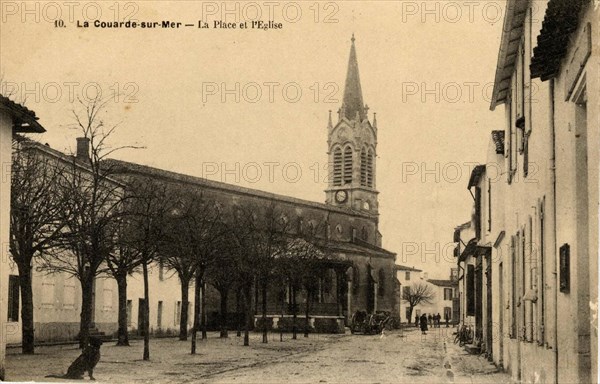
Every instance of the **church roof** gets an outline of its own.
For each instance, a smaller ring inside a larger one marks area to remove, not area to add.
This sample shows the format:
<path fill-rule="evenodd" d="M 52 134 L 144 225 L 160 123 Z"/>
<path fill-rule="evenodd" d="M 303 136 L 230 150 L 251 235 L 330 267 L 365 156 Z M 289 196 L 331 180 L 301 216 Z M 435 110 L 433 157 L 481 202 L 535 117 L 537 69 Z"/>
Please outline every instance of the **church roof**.
<path fill-rule="evenodd" d="M 357 58 L 355 44 L 355 39 L 353 34 L 351 41 L 352 41 L 348 65 L 343 101 L 344 115 L 348 120 L 355 120 L 358 111 L 361 121 L 366 118 L 366 114 L 364 108 Z"/>
<path fill-rule="evenodd" d="M 273 200 L 335 212 L 371 219 L 373 217 L 365 212 L 343 207 L 339 207 L 324 203 L 320 203 L 254 189 L 248 188 L 200 177 L 187 175 L 169 171 L 145 165 L 114 159 L 108 159 L 103 162 L 114 168 L 115 173 L 135 173 L 165 180 L 167 180 L 219 190 L 232 192 L 238 194 L 252 196 L 259 198 Z"/>

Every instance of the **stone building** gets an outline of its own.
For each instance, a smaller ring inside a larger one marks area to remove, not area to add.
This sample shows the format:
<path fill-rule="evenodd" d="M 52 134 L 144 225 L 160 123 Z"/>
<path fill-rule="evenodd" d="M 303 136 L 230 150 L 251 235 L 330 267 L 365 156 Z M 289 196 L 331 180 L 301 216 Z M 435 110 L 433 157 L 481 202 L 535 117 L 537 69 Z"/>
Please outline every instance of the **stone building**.
<path fill-rule="evenodd" d="M 474 284 L 466 284 L 460 301 L 468 302 L 467 297 L 475 297 L 473 322 L 481 335 L 479 343 L 493 362 L 510 372 L 514 380 L 522 382 L 597 382 L 598 198 L 598 153 L 600 106 L 597 70 L 599 66 L 598 31 L 600 9 L 594 2 L 585 0 L 572 2 L 553 0 L 538 2 L 523 0 L 508 0 L 506 9 L 491 108 L 505 105 L 505 130 L 491 132 L 486 164 L 473 171 L 468 187 L 474 198 L 473 236 L 459 256 L 459 263 L 474 264 Z"/>
<path fill-rule="evenodd" d="M 201 192 L 203 196 L 228 209 L 241 206 L 264 207 L 275 204 L 298 235 L 309 229 L 319 229 L 316 238 L 318 246 L 328 254 L 319 277 L 319 293 L 309 298 L 303 293 L 299 294 L 299 318 L 303 313 L 303 305 L 310 299 L 310 323 L 317 331 L 342 332 L 352 313 L 358 310 L 376 311 L 381 310 L 397 313 L 397 283 L 395 277 L 395 254 L 382 248 L 382 237 L 378 229 L 378 207 L 375 174 L 377 126 L 375 119 L 369 120 L 367 106 L 363 104 L 358 68 L 355 41 L 353 37 L 351 48 L 343 103 L 338 114 L 338 120 L 334 125 L 330 114 L 327 129 L 329 156 L 334 168 L 334 175 L 326 192 L 325 203 L 319 203 L 213 181 L 122 161 L 110 160 L 116 172 L 112 175 L 125 185 L 130 180 L 148 178 L 192 192 Z M 33 277 L 36 341 L 51 341 L 73 339 L 77 336 L 81 306 L 81 287 L 63 274 L 44 275 L 36 271 Z M 176 274 L 155 263 L 150 269 L 150 329 L 154 334 L 176 332 L 182 311 L 181 287 Z M 96 281 L 94 292 L 94 331 L 111 335 L 117 331 L 117 287 L 113 278 L 101 276 Z M 135 274 L 128 279 L 128 297 L 127 308 L 129 331 L 136 332 L 141 326 L 140 308 L 144 305 L 142 274 Z M 206 296 L 208 324 L 215 325 L 219 314 L 219 293 L 208 285 Z M 282 315 L 282 307 L 273 294 L 269 294 L 268 314 L 275 328 Z M 31 143 L 42 154 L 68 163 L 73 158 L 38 143 Z M 239 314 L 239 299 L 235 294 L 229 298 L 228 309 L 233 320 Z M 17 345 L 20 341 L 20 321 L 16 317 L 12 323 L 15 330 L 7 340 Z M 86 140 L 78 140 L 78 152 L 87 153 Z M 190 303 L 188 325 L 192 324 L 193 303 Z M 283 317 L 290 316 L 289 309 L 284 309 Z M 188 296 L 193 299 L 193 285 Z"/>

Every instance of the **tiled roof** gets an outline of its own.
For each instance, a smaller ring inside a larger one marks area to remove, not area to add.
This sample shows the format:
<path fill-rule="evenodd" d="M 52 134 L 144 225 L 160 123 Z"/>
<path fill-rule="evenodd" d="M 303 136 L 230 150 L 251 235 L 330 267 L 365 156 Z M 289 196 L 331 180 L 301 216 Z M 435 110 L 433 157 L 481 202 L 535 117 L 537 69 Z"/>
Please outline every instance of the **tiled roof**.
<path fill-rule="evenodd" d="M 396 270 L 401 271 L 407 271 L 422 272 L 422 270 L 401 265 L 396 265 Z"/>
<path fill-rule="evenodd" d="M 457 281 L 449 280 L 444 280 L 428 279 L 427 281 L 432 284 L 437 286 L 446 287 L 454 287 L 458 285 L 458 283 Z"/>
<path fill-rule="evenodd" d="M 504 138 L 505 132 L 501 130 L 496 130 L 492 131 L 492 139 L 495 145 L 496 150 L 496 154 L 504 154 Z"/>
<path fill-rule="evenodd" d="M 478 165 L 476 166 L 475 166 L 471 173 L 467 189 L 469 189 L 478 184 L 481 176 L 485 171 L 487 166 L 483 165 Z"/>
<path fill-rule="evenodd" d="M 122 173 L 135 173 L 185 183 L 198 185 L 219 190 L 224 190 L 257 197 L 306 206 L 359 217 L 372 219 L 373 215 L 348 208 L 338 207 L 332 205 L 305 200 L 258 190 L 211 180 L 199 177 L 186 175 L 144 165 L 119 160 L 112 159 L 104 161 L 115 169 L 118 173 L 119 166 Z"/>
<path fill-rule="evenodd" d="M 542 81 L 549 79 L 555 76 L 559 70 L 561 60 L 565 55 L 567 51 L 567 47 L 572 33 L 577 30 L 579 23 L 580 13 L 583 7 L 592 3 L 588 0 L 550 0 L 547 7 L 545 17 L 542 25 L 542 29 L 537 39 L 537 47 L 534 48 L 534 52 L 530 67 L 532 78 L 540 77 Z"/>
<path fill-rule="evenodd" d="M 30 110 L 24 106 L 15 102 L 0 94 L 0 109 L 6 109 L 10 114 L 13 121 L 13 128 L 15 132 L 24 133 L 42 133 L 46 131 L 39 123 L 34 111 Z"/>
<path fill-rule="evenodd" d="M 322 240 L 317 244 L 329 250 L 369 256 L 376 256 L 386 258 L 394 258 L 395 254 L 382 248 L 375 246 L 370 244 L 364 243 L 359 244 L 355 242 L 344 242 L 336 241 L 330 239 L 326 240 Z"/>
<path fill-rule="evenodd" d="M 527 7 L 529 6 L 530 0 L 507 0 L 506 4 L 503 29 L 498 56 L 494 85 L 490 109 L 493 109 L 499 104 L 506 102 L 511 83 L 511 79 L 516 61 L 518 48 L 520 44 Z"/>

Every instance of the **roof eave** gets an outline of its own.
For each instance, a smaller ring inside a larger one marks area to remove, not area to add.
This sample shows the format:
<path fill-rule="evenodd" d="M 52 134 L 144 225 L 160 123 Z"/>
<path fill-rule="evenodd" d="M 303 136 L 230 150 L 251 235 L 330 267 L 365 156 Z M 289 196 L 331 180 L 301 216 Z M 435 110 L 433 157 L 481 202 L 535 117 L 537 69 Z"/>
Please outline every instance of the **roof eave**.
<path fill-rule="evenodd" d="M 506 9 L 500 45 L 497 62 L 494 85 L 491 102 L 490 110 L 494 111 L 497 105 L 502 104 L 506 101 L 506 92 L 511 87 L 504 85 L 511 78 L 506 73 L 512 74 L 514 66 L 514 58 L 511 63 L 511 58 L 514 54 L 510 48 L 514 40 L 511 40 L 511 36 L 515 30 L 522 29 L 525 15 L 525 11 L 517 12 L 520 8 L 517 5 L 527 5 L 530 0 L 507 0 Z M 503 93 L 505 93 L 503 96 L 499 96 Z"/>

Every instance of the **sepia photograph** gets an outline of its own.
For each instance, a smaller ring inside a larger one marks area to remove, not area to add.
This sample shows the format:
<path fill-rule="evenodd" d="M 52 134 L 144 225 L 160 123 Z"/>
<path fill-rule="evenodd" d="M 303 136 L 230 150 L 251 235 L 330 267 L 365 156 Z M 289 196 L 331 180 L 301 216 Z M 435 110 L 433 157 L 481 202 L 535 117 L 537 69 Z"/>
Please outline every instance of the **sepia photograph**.
<path fill-rule="evenodd" d="M 600 130 L 600 0 L 376 0 L 218 1 L 188 0 L 0 0 L 0 382 L 72 382 L 85 379 L 108 383 L 313 384 L 494 383 L 553 384 L 598 383 L 598 349 Z"/>

